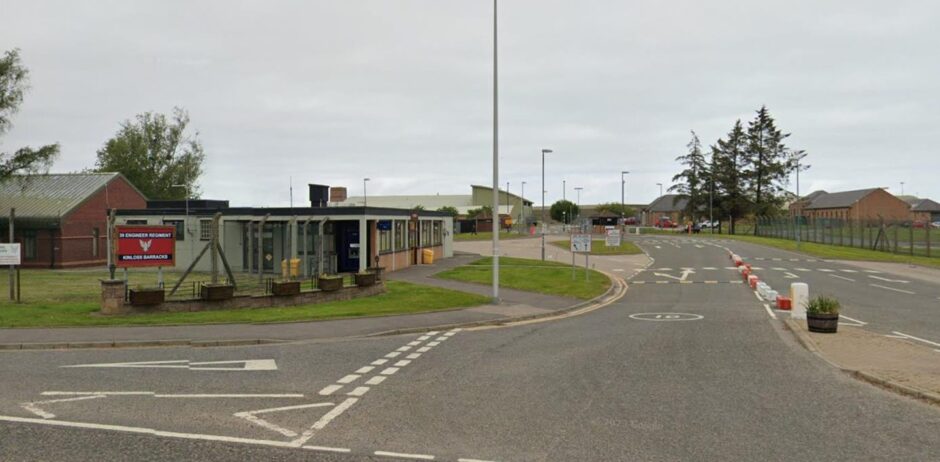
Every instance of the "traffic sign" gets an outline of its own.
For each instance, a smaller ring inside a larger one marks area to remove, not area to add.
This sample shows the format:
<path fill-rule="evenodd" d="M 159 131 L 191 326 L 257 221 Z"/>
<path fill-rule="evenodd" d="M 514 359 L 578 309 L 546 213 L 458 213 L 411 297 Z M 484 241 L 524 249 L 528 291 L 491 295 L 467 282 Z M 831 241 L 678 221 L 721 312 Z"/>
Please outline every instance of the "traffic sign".
<path fill-rule="evenodd" d="M 574 253 L 591 253 L 592 235 L 590 234 L 571 234 L 571 246 L 570 251 Z"/>
<path fill-rule="evenodd" d="M 18 243 L 7 243 L 5 244 L 0 244 L 0 265 L 21 265 L 21 245 Z"/>
<path fill-rule="evenodd" d="M 606 237 L 605 242 L 607 247 L 619 247 L 621 244 L 621 240 L 622 236 L 619 229 L 607 229 L 606 232 Z"/>

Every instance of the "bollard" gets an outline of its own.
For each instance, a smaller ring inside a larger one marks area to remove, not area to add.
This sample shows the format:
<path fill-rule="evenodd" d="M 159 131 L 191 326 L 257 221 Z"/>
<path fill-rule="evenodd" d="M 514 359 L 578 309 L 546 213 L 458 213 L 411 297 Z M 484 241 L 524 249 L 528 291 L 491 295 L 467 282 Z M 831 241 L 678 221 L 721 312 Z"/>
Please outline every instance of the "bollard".
<path fill-rule="evenodd" d="M 756 284 L 760 281 L 756 275 L 749 275 L 747 280 L 749 285 L 752 289 L 756 289 Z"/>
<path fill-rule="evenodd" d="M 767 291 L 766 295 L 765 300 L 772 302 L 776 300 L 777 299 L 779 295 L 777 291 L 771 289 Z"/>
<path fill-rule="evenodd" d="M 744 267 L 741 271 L 742 278 L 746 281 L 747 281 L 750 274 L 750 272 L 745 268 Z"/>
<path fill-rule="evenodd" d="M 791 304 L 791 299 L 778 294 L 776 301 L 777 309 L 784 310 L 790 310 L 792 305 Z"/>
<path fill-rule="evenodd" d="M 804 283 L 791 283 L 790 291 L 791 309 L 791 317 L 794 319 L 806 319 L 806 305 L 809 299 L 809 291 L 808 284 Z"/>

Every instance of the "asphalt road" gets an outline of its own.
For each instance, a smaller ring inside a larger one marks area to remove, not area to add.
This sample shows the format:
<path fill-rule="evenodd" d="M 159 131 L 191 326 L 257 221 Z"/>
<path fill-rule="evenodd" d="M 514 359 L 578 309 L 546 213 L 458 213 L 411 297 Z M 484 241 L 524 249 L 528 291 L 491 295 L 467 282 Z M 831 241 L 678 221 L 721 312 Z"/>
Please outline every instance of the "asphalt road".
<path fill-rule="evenodd" d="M 724 241 L 640 236 L 637 240 L 655 261 L 649 270 L 637 275 L 626 296 L 615 304 L 580 316 L 512 327 L 338 341 L 246 347 L 7 352 L 0 354 L 0 460 L 280 460 L 395 460 L 632 460 L 940 460 L 940 413 L 937 409 L 851 379 L 801 348 L 744 285 L 716 282 L 733 271 L 697 269 L 730 266 Z M 190 361 L 118 367 L 61 367 L 87 364 L 184 360 Z M 211 365 L 217 361 L 252 361 Z"/>

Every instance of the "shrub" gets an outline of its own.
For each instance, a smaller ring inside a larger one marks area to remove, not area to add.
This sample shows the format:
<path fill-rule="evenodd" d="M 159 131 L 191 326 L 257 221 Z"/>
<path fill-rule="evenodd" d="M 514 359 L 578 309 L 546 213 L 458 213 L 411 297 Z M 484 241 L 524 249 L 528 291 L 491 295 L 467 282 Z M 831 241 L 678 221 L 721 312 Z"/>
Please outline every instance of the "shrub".
<path fill-rule="evenodd" d="M 807 313 L 816 314 L 838 314 L 840 309 L 840 303 L 836 298 L 822 295 L 810 299 L 806 306 Z"/>

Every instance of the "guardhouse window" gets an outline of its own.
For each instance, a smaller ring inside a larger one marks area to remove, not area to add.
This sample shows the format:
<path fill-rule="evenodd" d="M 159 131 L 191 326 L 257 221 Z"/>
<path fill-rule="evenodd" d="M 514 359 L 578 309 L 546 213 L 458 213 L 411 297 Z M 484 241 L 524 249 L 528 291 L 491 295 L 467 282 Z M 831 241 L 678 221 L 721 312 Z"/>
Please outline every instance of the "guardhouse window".
<path fill-rule="evenodd" d="M 207 241 L 211 240 L 212 234 L 212 219 L 204 219 L 200 221 L 200 241 Z"/>

